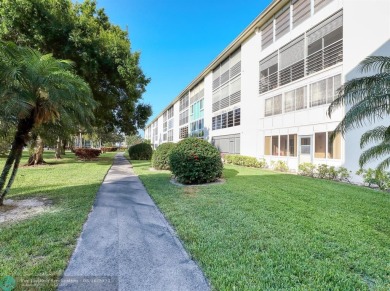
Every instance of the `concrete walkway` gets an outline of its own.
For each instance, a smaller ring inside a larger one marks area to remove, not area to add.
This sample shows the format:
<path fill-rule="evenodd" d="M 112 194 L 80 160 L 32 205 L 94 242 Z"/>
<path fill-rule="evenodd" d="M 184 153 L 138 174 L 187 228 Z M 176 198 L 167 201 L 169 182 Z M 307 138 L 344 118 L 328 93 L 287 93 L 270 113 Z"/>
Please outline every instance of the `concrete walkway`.
<path fill-rule="evenodd" d="M 146 191 L 143 185 L 133 171 L 131 166 L 121 153 L 115 157 L 114 162 L 99 190 L 96 200 L 68 266 L 60 283 L 59 290 L 210 290 L 209 286 L 202 272 L 194 261 L 192 261 L 173 231 Z"/>

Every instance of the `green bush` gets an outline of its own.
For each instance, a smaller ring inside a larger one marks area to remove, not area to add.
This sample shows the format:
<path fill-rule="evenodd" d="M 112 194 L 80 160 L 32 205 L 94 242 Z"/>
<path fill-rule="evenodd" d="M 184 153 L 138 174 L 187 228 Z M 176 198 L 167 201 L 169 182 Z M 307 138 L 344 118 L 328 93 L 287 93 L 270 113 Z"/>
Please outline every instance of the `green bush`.
<path fill-rule="evenodd" d="M 261 168 L 265 168 L 267 165 L 264 159 L 260 160 L 260 161 L 253 157 L 238 155 L 228 154 L 224 156 L 224 159 L 225 163 L 230 164 L 239 165 L 249 167 Z"/>
<path fill-rule="evenodd" d="M 137 160 L 150 160 L 152 156 L 153 152 L 151 145 L 146 143 L 140 143 L 129 147 L 129 151 L 128 149 L 130 159 Z"/>
<path fill-rule="evenodd" d="M 303 163 L 298 166 L 298 174 L 304 176 L 314 177 L 315 175 L 315 170 L 316 166 L 314 164 L 310 163 Z"/>
<path fill-rule="evenodd" d="M 287 163 L 284 161 L 279 160 L 277 161 L 272 161 L 271 164 L 272 169 L 276 171 L 284 172 L 288 172 L 289 170 Z"/>
<path fill-rule="evenodd" d="M 178 182 L 186 184 L 198 184 L 216 181 L 222 174 L 223 166 L 219 151 L 213 146 L 205 140 L 194 138 L 186 138 L 178 143 L 174 149 L 171 152 L 169 159 L 170 167 Z"/>
<path fill-rule="evenodd" d="M 324 179 L 328 178 L 329 176 L 329 170 L 328 165 L 324 164 L 321 164 L 317 166 L 317 178 Z"/>
<path fill-rule="evenodd" d="M 370 169 L 361 169 L 355 173 L 362 176 L 364 181 L 368 186 L 369 187 L 377 186 L 378 187 L 382 190 L 387 191 L 390 189 L 390 173 L 388 172 L 377 169 L 373 169 L 369 168 Z"/>
<path fill-rule="evenodd" d="M 176 144 L 171 142 L 167 142 L 160 145 L 158 147 L 154 152 L 152 158 L 152 165 L 155 169 L 162 170 L 168 170 L 170 169 L 169 162 L 169 156 L 172 150 L 175 148 Z"/>
<path fill-rule="evenodd" d="M 351 174 L 350 176 L 351 171 L 344 167 L 339 167 L 337 171 L 337 176 L 336 180 L 340 181 L 349 182 L 350 182 L 350 180 Z"/>

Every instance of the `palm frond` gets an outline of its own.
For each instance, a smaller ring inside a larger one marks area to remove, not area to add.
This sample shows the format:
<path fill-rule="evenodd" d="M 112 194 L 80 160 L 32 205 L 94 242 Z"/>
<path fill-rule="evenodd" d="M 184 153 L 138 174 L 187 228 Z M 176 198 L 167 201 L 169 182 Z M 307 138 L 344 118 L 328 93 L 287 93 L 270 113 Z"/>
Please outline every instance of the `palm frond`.
<path fill-rule="evenodd" d="M 384 56 L 370 56 L 363 60 L 360 64 L 360 69 L 362 73 L 367 73 L 371 71 L 386 72 L 390 72 L 390 57 Z"/>
<path fill-rule="evenodd" d="M 379 158 L 383 156 L 389 156 L 390 152 L 390 143 L 388 142 L 383 142 L 379 144 L 374 146 L 373 146 L 362 153 L 359 159 L 359 163 L 360 167 L 362 167 L 368 163 L 368 162 Z"/>
<path fill-rule="evenodd" d="M 378 126 L 373 129 L 366 132 L 361 136 L 360 143 L 360 147 L 362 148 L 366 146 L 367 144 L 375 142 L 383 142 L 388 134 L 390 127 L 382 126 Z"/>

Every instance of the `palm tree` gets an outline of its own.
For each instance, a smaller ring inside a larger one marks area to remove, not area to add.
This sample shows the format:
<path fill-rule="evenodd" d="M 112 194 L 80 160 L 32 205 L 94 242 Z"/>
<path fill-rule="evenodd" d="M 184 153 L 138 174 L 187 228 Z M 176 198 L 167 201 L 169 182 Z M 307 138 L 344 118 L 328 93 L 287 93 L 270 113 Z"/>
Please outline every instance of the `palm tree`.
<path fill-rule="evenodd" d="M 23 150 L 30 138 L 30 132 L 41 125 L 57 121 L 62 119 L 71 120 L 76 123 L 84 123 L 90 121 L 93 117 L 93 111 L 95 104 L 89 86 L 79 77 L 72 73 L 72 62 L 65 60 L 56 60 L 51 54 L 44 55 L 33 49 L 20 47 L 8 42 L 0 42 L 0 117 L 7 117 L 7 120 L 12 120 L 16 126 L 16 131 L 10 151 L 0 177 L 0 206 L 13 183 L 19 165 Z M 7 184 L 6 182 L 12 167 L 12 172 Z"/>
<path fill-rule="evenodd" d="M 360 65 L 360 71 L 363 73 L 373 73 L 371 75 L 351 80 L 345 83 L 338 91 L 338 97 L 329 105 L 328 112 L 329 117 L 338 108 L 342 106 L 349 106 L 350 108 L 346 113 L 344 118 L 336 128 L 333 135 L 337 133 L 345 134 L 349 130 L 363 126 L 368 122 L 373 123 L 390 115 L 390 57 L 382 56 L 369 56 Z M 390 126 L 380 126 L 368 131 L 362 135 L 360 145 L 362 149 L 371 143 L 376 141 L 376 145 L 369 148 L 362 153 L 359 160 L 360 167 L 362 167 L 370 161 L 385 156 L 386 158 L 380 162 L 377 168 L 382 170 L 390 166 Z"/>

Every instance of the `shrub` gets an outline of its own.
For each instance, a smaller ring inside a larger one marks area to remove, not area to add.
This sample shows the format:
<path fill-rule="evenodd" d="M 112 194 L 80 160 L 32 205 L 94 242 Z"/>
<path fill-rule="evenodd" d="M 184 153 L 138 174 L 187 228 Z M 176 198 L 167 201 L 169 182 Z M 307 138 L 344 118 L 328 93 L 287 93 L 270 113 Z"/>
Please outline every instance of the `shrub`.
<path fill-rule="evenodd" d="M 272 169 L 276 171 L 284 172 L 288 172 L 289 170 L 287 163 L 284 161 L 279 160 L 277 161 L 272 161 L 271 164 Z"/>
<path fill-rule="evenodd" d="M 351 171 L 344 167 L 339 167 L 337 171 L 337 176 L 336 180 L 347 182 L 350 182 L 350 175 Z"/>
<path fill-rule="evenodd" d="M 171 152 L 169 159 L 170 167 L 172 172 L 180 183 L 189 184 L 196 184 L 212 182 L 221 177 L 223 166 L 219 151 L 213 146 L 205 140 L 194 138 L 186 138 L 178 143 L 174 149 Z"/>
<path fill-rule="evenodd" d="M 76 148 L 73 150 L 76 156 L 80 159 L 86 160 L 90 160 L 96 158 L 101 154 L 101 150 L 97 149 L 89 148 Z"/>
<path fill-rule="evenodd" d="M 260 161 L 254 157 L 244 156 L 240 155 L 226 154 L 225 156 L 224 154 L 224 159 L 225 163 L 230 164 L 239 165 L 249 167 L 261 168 L 265 168 L 267 165 L 264 159 L 260 160 Z"/>
<path fill-rule="evenodd" d="M 304 176 L 314 177 L 315 173 L 315 168 L 316 168 L 314 164 L 310 163 L 303 163 L 298 166 L 298 174 Z"/>
<path fill-rule="evenodd" d="M 152 165 L 155 169 L 162 170 L 168 170 L 170 169 L 169 164 L 169 155 L 176 145 L 176 144 L 171 142 L 167 142 L 160 145 L 158 147 L 154 152 L 152 158 Z"/>
<path fill-rule="evenodd" d="M 324 179 L 329 177 L 329 170 L 328 165 L 324 164 L 321 164 L 317 166 L 317 177 L 321 179 Z"/>
<path fill-rule="evenodd" d="M 372 187 L 375 185 L 381 189 L 381 190 L 388 191 L 390 188 L 390 173 L 382 170 L 368 168 L 370 169 L 361 169 L 355 173 L 362 176 L 364 181 L 368 186 L 368 187 Z"/>
<path fill-rule="evenodd" d="M 139 143 L 129 147 L 129 151 L 128 149 L 130 159 L 137 160 L 150 160 L 152 156 L 153 152 L 151 145 L 146 143 Z"/>
<path fill-rule="evenodd" d="M 338 171 L 334 166 L 330 166 L 328 170 L 327 177 L 327 179 L 332 180 L 338 180 L 338 177 L 340 173 L 341 175 L 341 172 L 339 173 L 340 168 L 341 169 L 340 167 Z M 347 170 L 348 176 L 349 174 Z"/>

